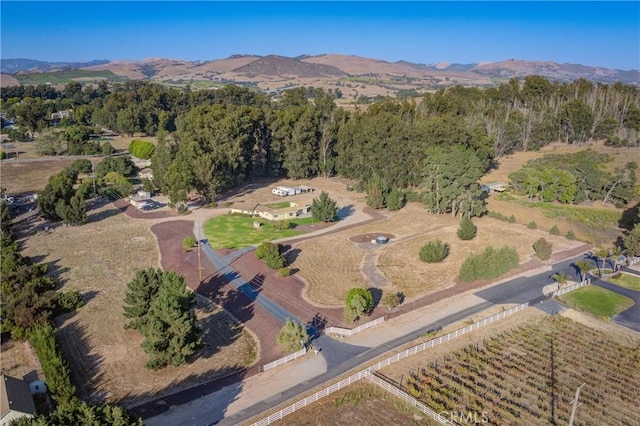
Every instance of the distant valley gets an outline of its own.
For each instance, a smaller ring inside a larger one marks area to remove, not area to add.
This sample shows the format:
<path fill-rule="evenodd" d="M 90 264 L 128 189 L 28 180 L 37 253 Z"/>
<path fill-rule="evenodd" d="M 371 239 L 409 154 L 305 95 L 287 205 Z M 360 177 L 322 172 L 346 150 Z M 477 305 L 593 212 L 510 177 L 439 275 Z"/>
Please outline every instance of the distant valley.
<path fill-rule="evenodd" d="M 363 57 L 334 54 L 312 56 L 305 55 L 293 58 L 281 56 L 234 55 L 228 58 L 205 61 L 191 61 L 160 58 L 150 58 L 134 61 L 120 61 L 98 60 L 87 62 L 49 62 L 26 59 L 0 59 L 3 86 L 22 84 L 47 84 L 62 85 L 71 81 L 94 82 L 106 79 L 113 82 L 139 79 L 156 81 L 165 84 L 183 87 L 189 85 L 193 88 L 214 88 L 230 83 L 253 87 L 266 92 L 275 93 L 288 88 L 303 86 L 338 90 L 343 99 L 356 99 L 360 97 L 395 96 L 419 93 L 458 84 L 483 87 L 493 86 L 514 77 L 521 78 L 527 75 L 541 75 L 551 80 L 568 81 L 583 78 L 593 81 L 607 83 L 621 82 L 625 84 L 640 85 L 640 70 L 620 70 L 574 64 L 561 64 L 553 62 L 510 60 L 470 64 L 439 63 L 426 65 L 404 61 L 392 62 Z"/>

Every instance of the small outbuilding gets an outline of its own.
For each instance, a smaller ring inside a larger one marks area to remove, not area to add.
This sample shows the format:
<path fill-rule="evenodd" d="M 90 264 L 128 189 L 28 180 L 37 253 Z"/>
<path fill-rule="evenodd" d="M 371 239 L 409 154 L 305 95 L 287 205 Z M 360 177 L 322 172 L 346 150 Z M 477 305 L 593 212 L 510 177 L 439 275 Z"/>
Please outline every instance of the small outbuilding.
<path fill-rule="evenodd" d="M 14 420 L 24 417 L 34 417 L 37 413 L 30 388 L 28 383 L 24 380 L 5 375 L 0 375 L 0 426 L 8 425 Z"/>

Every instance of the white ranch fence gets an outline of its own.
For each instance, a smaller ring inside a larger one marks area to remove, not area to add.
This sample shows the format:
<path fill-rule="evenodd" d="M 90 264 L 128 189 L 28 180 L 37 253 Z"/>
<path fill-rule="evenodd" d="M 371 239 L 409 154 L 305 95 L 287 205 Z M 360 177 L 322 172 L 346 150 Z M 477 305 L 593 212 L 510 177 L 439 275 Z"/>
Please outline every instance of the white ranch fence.
<path fill-rule="evenodd" d="M 385 321 L 385 317 L 379 317 L 379 318 L 361 325 L 353 329 L 348 329 L 337 327 L 329 327 L 324 330 L 325 334 L 337 334 L 347 336 L 351 336 L 359 332 L 368 329 Z"/>
<path fill-rule="evenodd" d="M 262 371 L 266 371 L 279 366 L 296 359 L 299 357 L 303 356 L 308 352 L 306 347 L 302 349 L 292 354 L 291 354 L 267 364 L 262 367 Z"/>

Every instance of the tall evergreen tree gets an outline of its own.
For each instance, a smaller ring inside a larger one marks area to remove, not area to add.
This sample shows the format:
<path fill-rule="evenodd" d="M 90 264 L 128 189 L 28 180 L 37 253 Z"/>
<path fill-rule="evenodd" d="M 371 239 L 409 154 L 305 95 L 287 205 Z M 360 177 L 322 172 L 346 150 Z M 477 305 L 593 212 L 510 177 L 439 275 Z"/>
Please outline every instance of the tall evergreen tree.
<path fill-rule="evenodd" d="M 157 294 L 163 280 L 164 273 L 161 269 L 150 268 L 145 270 L 138 270 L 135 275 L 132 281 L 128 283 L 124 300 L 125 304 L 124 309 L 124 317 L 131 319 L 125 326 L 125 328 L 135 328 L 139 330 L 147 323 L 149 309 L 154 298 Z"/>
<path fill-rule="evenodd" d="M 145 338 L 142 347 L 151 357 L 147 364 L 150 369 L 159 369 L 169 365 L 178 366 L 185 363 L 188 356 L 194 353 L 199 342 L 199 330 L 196 324 L 195 316 L 191 310 L 194 300 L 194 294 L 187 289 L 184 278 L 173 272 L 165 272 L 163 276 L 161 287 L 152 302 L 147 315 L 147 322 L 140 329 Z"/>
<path fill-rule="evenodd" d="M 336 202 L 329 197 L 328 193 L 322 191 L 319 197 L 313 199 L 312 205 L 312 214 L 314 219 L 319 221 L 326 222 L 332 222 L 336 220 L 337 208 Z"/>

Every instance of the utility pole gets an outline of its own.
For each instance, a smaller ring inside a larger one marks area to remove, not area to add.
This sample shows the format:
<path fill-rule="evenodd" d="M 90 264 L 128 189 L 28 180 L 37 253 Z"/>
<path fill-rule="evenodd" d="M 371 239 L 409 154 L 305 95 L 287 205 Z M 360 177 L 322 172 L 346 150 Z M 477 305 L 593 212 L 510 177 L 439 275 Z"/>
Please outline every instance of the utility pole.
<path fill-rule="evenodd" d="M 580 391 L 583 386 L 585 386 L 585 383 L 584 383 L 578 387 L 576 391 L 576 394 L 574 400 L 569 403 L 573 405 L 573 406 L 570 418 L 569 425 L 569 426 L 573 426 L 574 419 L 576 411 L 578 406 L 583 404 L 579 403 L 578 402 Z"/>
<path fill-rule="evenodd" d="M 198 249 L 197 253 L 198 257 L 198 262 L 199 280 L 199 284 L 203 283 L 202 282 L 202 276 L 201 255 L 201 248 L 200 227 L 200 223 L 199 218 L 196 222 L 196 225 L 198 229 L 198 239 L 197 243 Z"/>

